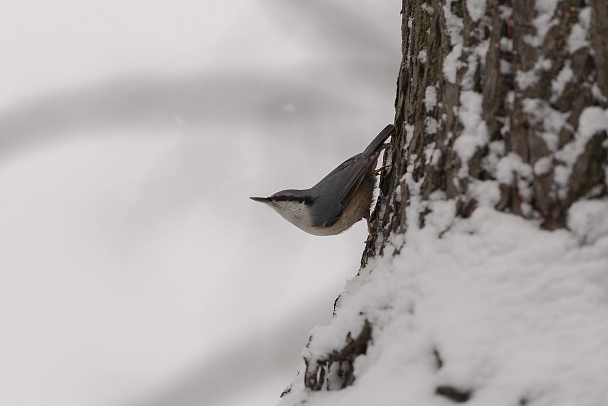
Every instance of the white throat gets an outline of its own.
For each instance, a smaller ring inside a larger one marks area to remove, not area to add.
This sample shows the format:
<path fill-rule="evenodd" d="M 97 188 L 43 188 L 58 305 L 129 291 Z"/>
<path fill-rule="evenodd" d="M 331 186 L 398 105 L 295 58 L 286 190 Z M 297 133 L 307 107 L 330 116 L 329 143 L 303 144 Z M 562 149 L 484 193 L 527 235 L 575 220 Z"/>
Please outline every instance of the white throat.
<path fill-rule="evenodd" d="M 288 201 L 274 201 L 271 205 L 282 217 L 291 223 L 309 233 L 312 227 L 312 222 L 308 207 L 304 202 Z"/>

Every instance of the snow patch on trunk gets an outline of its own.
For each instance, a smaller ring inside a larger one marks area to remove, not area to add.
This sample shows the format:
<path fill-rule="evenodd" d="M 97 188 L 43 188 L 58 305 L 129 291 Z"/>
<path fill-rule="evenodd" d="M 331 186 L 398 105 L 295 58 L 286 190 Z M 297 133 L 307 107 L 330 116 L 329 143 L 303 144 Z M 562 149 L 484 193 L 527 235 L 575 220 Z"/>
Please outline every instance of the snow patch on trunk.
<path fill-rule="evenodd" d="M 437 217 L 421 229 L 411 226 L 405 235 L 395 235 L 384 256 L 373 259 L 360 275 L 349 282 L 336 316 L 330 325 L 311 334 L 324 337 L 307 351 L 323 351 L 342 342 L 347 330 L 343 327 L 364 316 L 373 324 L 373 333 L 366 353 L 354 361 L 355 382 L 347 390 L 311 392 L 306 390 L 300 376 L 294 383 L 290 393 L 283 398 L 281 405 L 312 404 L 316 406 L 334 405 L 444 405 L 447 399 L 468 399 L 475 404 L 505 405 L 531 403 L 558 406 L 603 404 L 608 397 L 605 377 L 608 373 L 608 326 L 605 322 L 608 306 L 608 227 L 605 221 L 606 201 L 585 202 L 573 206 L 570 224 L 575 231 L 542 231 L 532 222 L 485 207 L 477 209 L 469 219 L 455 219 L 453 209 L 438 200 Z"/>

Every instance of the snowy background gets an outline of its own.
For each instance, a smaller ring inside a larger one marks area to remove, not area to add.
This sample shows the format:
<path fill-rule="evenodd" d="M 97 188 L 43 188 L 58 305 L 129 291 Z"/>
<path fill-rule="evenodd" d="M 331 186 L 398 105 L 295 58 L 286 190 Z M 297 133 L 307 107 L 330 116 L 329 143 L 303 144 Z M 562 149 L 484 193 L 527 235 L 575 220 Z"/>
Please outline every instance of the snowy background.
<path fill-rule="evenodd" d="M 173 1 L 57 1 L 23 0 L 4 7 L 0 19 L 0 157 L 0 405 L 17 405 L 249 405 L 273 405 L 297 369 L 310 327 L 330 318 L 334 299 L 357 270 L 367 230 L 362 222 L 340 237 L 309 237 L 267 208 L 250 201 L 247 196 L 266 195 L 287 187 L 308 188 L 346 158 L 360 151 L 377 132 L 393 120 L 395 85 L 400 59 L 400 1 L 351 0 Z"/>

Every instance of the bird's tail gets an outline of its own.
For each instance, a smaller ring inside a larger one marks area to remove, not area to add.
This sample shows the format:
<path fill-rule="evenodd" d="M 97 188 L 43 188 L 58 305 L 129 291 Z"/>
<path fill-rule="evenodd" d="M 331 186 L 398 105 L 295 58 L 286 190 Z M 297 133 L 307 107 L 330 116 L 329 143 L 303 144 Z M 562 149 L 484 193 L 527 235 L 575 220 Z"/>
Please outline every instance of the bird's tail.
<path fill-rule="evenodd" d="M 389 124 L 376 136 L 368 146 L 362 153 L 363 156 L 371 157 L 377 152 L 378 152 L 383 145 L 387 138 L 391 136 L 395 133 L 395 129 L 393 125 Z"/>

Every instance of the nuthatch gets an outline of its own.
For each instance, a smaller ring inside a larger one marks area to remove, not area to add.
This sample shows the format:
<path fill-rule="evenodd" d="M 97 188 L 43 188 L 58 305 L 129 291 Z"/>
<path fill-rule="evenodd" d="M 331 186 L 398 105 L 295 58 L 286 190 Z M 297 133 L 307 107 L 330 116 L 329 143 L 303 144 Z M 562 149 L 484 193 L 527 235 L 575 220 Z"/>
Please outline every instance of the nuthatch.
<path fill-rule="evenodd" d="M 284 218 L 299 228 L 311 234 L 323 236 L 339 234 L 344 231 L 363 218 L 367 220 L 370 231 L 370 211 L 376 179 L 376 162 L 387 138 L 395 133 L 394 126 L 389 124 L 379 133 L 364 151 L 345 161 L 310 189 L 302 190 L 291 189 L 280 191 L 266 198 L 262 197 L 250 197 L 255 201 L 264 203 L 272 207 Z"/>

